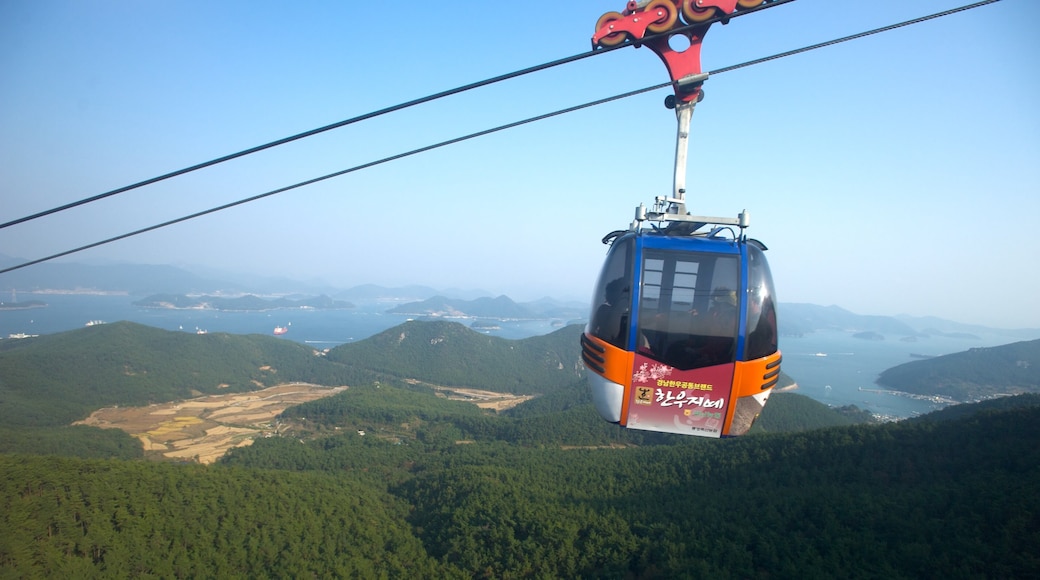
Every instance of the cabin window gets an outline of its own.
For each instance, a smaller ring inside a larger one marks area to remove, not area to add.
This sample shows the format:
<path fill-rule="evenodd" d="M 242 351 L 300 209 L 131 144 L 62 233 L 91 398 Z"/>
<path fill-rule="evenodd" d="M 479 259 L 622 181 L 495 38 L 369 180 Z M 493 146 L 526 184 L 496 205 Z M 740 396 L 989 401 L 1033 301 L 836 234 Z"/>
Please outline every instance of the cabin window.
<path fill-rule="evenodd" d="M 632 281 L 633 239 L 623 239 L 615 241 L 610 250 L 594 291 L 592 310 L 587 328 L 588 333 L 620 348 L 627 348 L 628 332 L 630 320 Z"/>
<path fill-rule="evenodd" d="M 685 370 L 735 361 L 739 306 L 737 291 L 739 287 L 739 260 L 737 256 L 647 249 L 643 254 L 637 351 L 671 366 Z"/>
<path fill-rule="evenodd" d="M 775 293 L 769 267 L 762 250 L 752 244 L 748 244 L 748 292 L 747 335 L 744 360 L 753 360 L 775 353 L 778 349 L 778 340 Z"/>

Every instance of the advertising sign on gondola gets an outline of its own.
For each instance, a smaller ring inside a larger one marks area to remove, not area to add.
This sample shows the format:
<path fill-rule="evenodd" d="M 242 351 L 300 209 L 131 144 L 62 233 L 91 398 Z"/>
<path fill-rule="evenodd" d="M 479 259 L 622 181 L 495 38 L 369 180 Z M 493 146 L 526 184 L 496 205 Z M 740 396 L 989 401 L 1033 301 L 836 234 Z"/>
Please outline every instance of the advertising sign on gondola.
<path fill-rule="evenodd" d="M 712 437 L 720 437 L 729 403 L 734 364 L 726 364 L 684 371 L 669 366 L 637 353 L 632 380 L 631 398 L 627 426 L 643 430 Z"/>

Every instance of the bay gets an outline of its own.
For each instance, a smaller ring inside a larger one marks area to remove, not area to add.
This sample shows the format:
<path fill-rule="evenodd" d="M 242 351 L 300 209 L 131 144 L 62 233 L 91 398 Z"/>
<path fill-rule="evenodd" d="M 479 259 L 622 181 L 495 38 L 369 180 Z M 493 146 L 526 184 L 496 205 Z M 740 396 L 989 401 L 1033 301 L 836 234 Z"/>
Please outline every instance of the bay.
<path fill-rule="evenodd" d="M 174 309 L 137 307 L 132 304 L 141 298 L 125 295 L 81 294 L 40 294 L 18 293 L 21 301 L 36 300 L 46 302 L 46 307 L 21 310 L 0 310 L 0 338 L 14 334 L 48 334 L 80 328 L 92 321 L 106 322 L 129 321 L 167 330 L 190 332 L 223 332 L 237 334 L 273 334 L 275 327 L 288 327 L 289 331 L 280 337 L 311 345 L 320 349 L 364 339 L 412 319 L 411 315 L 392 314 L 385 312 L 400 303 L 394 301 L 362 303 L 351 309 L 319 309 L 305 308 L 262 311 L 223 311 L 208 309 Z M 549 320 L 511 320 L 496 322 L 499 328 L 484 333 L 508 339 L 520 339 L 548 333 L 559 328 Z M 472 320 L 458 319 L 468 326 Z"/>
<path fill-rule="evenodd" d="M 934 336 L 917 337 L 909 343 L 898 337 L 887 337 L 883 340 L 869 340 L 855 337 L 853 332 L 831 330 L 813 332 L 797 338 L 783 336 L 780 346 L 783 353 L 782 369 L 797 382 L 796 392 L 832 406 L 854 405 L 886 418 L 895 419 L 911 417 L 943 408 L 949 404 L 923 398 L 916 398 L 882 388 L 875 382 L 884 370 L 925 357 L 938 356 L 966 351 L 972 348 L 998 346 L 1010 341 L 996 333 L 971 337 Z"/>

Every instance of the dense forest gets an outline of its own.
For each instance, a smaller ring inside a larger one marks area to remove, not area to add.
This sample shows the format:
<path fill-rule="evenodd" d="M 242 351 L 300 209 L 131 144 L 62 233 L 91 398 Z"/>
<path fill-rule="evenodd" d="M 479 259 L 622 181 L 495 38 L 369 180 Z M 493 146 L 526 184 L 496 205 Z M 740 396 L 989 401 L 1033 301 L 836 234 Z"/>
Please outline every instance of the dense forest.
<path fill-rule="evenodd" d="M 776 392 L 747 437 L 716 440 L 625 430 L 598 419 L 576 360 L 576 328 L 521 341 L 494 340 L 452 323 L 411 323 L 320 357 L 304 346 L 264 336 L 194 335 L 119 323 L 4 344 L 0 355 L 0 577 L 48 578 L 57 576 L 526 578 L 530 577 L 672 578 L 865 577 L 1036 577 L 1040 569 L 1040 395 L 1023 395 L 956 407 L 912 420 L 879 424 L 856 408 L 834 410 L 799 394 Z M 232 450 L 216 465 L 146 461 L 139 443 L 121 431 L 67 425 L 100 405 L 154 402 L 232 389 L 249 390 L 288 380 L 351 385 L 336 395 L 288 408 L 280 416 L 281 433 Z M 497 414 L 449 397 L 452 386 L 532 394 L 533 398 Z"/>
<path fill-rule="evenodd" d="M 1040 445 L 1040 403 L 1035 396 L 1018 407 L 945 421 L 921 421 L 835 428 L 718 441 L 681 439 L 654 445 L 584 448 L 488 441 L 459 444 L 450 438 L 420 437 L 405 442 L 347 433 L 313 439 L 271 438 L 234 451 L 221 464 L 208 467 L 151 462 L 0 455 L 4 475 L 0 514 L 0 570 L 3 575 L 26 577 L 121 575 L 176 577 L 225 576 L 495 577 L 720 578 L 791 577 L 1034 577 L 1040 570 Z"/>

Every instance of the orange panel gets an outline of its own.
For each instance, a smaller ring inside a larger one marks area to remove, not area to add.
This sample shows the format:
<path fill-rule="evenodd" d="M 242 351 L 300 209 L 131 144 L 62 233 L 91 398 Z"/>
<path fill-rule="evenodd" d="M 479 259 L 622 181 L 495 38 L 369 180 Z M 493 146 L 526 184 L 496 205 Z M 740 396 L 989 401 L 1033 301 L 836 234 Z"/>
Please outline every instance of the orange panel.
<path fill-rule="evenodd" d="M 751 397 L 770 390 L 779 378 L 781 353 L 778 351 L 772 355 L 751 361 L 737 362 L 734 374 L 733 387 L 730 404 L 728 408 L 723 433 L 730 434 L 734 416 L 740 403 L 740 399 L 744 397 Z"/>
<path fill-rule="evenodd" d="M 624 386 L 624 393 L 619 424 L 623 426 L 627 423 L 627 415 L 628 411 L 631 385 L 632 369 L 634 361 L 634 353 L 617 347 L 607 342 L 586 333 L 585 338 L 588 342 L 593 343 L 603 348 L 603 352 L 598 354 L 604 359 L 602 365 L 604 372 L 600 375 L 608 380 Z"/>
<path fill-rule="evenodd" d="M 585 338 L 590 342 L 598 345 L 604 349 L 604 352 L 600 354 L 604 360 L 603 365 L 604 371 L 601 376 L 611 381 L 626 386 L 626 391 L 629 386 L 634 358 L 634 353 L 616 347 L 596 337 L 585 333 Z"/>

